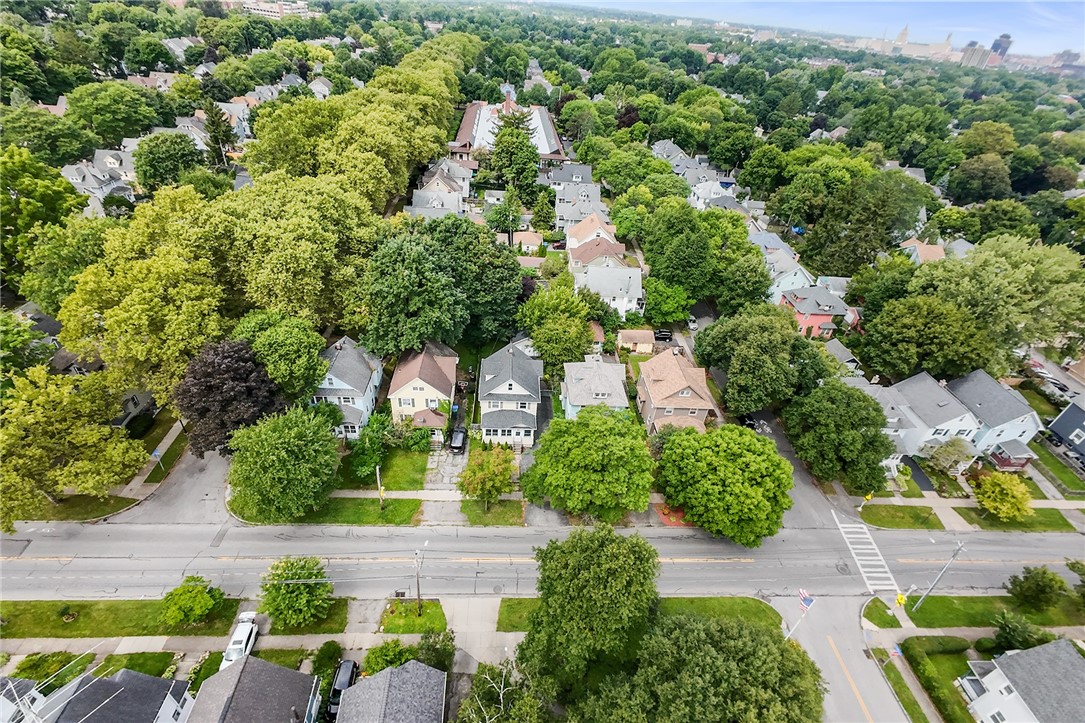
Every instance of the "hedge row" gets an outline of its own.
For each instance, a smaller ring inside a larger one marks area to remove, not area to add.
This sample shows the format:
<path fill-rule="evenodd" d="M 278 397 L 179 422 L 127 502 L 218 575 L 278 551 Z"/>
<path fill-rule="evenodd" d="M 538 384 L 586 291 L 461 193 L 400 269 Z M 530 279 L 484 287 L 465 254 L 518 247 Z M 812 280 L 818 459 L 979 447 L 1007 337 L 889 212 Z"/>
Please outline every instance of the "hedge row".
<path fill-rule="evenodd" d="M 968 711 L 963 699 L 952 680 L 943 680 L 927 655 L 963 653 L 970 648 L 970 643 L 963 638 L 944 636 L 921 636 L 907 639 L 901 645 L 902 653 L 946 723 L 974 723 L 974 719 Z"/>

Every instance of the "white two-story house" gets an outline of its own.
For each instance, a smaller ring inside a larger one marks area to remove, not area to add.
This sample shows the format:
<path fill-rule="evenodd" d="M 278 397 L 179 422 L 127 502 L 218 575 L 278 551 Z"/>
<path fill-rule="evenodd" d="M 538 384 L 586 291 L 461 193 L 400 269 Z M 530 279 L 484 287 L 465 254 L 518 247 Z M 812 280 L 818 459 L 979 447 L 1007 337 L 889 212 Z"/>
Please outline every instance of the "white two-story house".
<path fill-rule="evenodd" d="M 344 419 L 342 424 L 336 428 L 336 435 L 350 439 L 357 439 L 360 429 L 366 425 L 376 406 L 377 395 L 382 381 L 383 367 L 380 359 L 372 355 L 351 338 L 344 336 L 323 351 L 320 356 L 329 362 L 329 368 L 324 379 L 312 398 L 313 403 L 328 402 L 334 404 L 342 411 Z"/>
<path fill-rule="evenodd" d="M 532 357 L 516 344 L 511 343 L 482 361 L 478 385 L 478 396 L 481 409 L 481 424 L 484 441 L 517 446 L 530 446 L 534 444 L 538 427 L 537 416 L 541 399 L 541 379 L 543 375 L 543 362 Z"/>
<path fill-rule="evenodd" d="M 1072 641 L 1060 639 L 1026 650 L 1010 651 L 991 660 L 975 660 L 967 662 L 972 673 L 959 678 L 957 683 L 968 702 L 968 710 L 980 723 L 1057 723 L 1080 720 L 1085 709 L 1085 659 L 1078 653 Z"/>
<path fill-rule="evenodd" d="M 909 455 L 927 455 L 933 449 L 954 437 L 962 439 L 978 454 L 972 443 L 982 425 L 974 414 L 951 393 L 946 384 L 936 380 L 925 371 L 895 384 L 892 388 L 900 394 L 905 404 L 902 411 L 914 424 L 903 433 L 904 445 Z M 960 464 L 958 472 L 968 467 L 975 457 Z"/>
<path fill-rule="evenodd" d="M 990 455 L 1000 470 L 1021 470 L 1036 456 L 1026 445 L 1043 427 L 1039 417 L 1019 392 L 1004 386 L 983 370 L 976 370 L 963 377 L 949 382 L 947 388 L 979 421 L 981 426 L 972 441 L 978 451 Z"/>

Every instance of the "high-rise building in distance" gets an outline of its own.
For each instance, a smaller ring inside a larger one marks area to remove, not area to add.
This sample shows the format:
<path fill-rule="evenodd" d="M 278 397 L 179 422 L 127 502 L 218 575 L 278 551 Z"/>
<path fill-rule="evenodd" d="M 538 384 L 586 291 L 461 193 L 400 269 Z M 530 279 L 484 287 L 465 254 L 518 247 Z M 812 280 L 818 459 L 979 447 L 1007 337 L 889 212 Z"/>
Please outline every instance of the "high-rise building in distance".
<path fill-rule="evenodd" d="M 970 41 L 963 51 L 962 58 L 960 62 L 961 66 L 967 67 L 982 68 L 986 66 L 992 51 L 979 45 L 976 41 Z"/>
<path fill-rule="evenodd" d="M 991 47 L 991 52 L 1004 59 L 1012 43 L 1011 35 L 1004 33 L 994 40 Z"/>

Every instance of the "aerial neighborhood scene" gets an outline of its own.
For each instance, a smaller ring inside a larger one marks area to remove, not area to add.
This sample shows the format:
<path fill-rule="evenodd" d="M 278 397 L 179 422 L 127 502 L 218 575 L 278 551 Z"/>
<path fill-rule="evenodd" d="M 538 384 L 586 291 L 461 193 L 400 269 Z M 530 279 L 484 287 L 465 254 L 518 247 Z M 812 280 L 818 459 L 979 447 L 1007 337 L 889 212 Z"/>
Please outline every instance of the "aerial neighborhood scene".
<path fill-rule="evenodd" d="M 1085 720 L 1085 7 L 1081 0 L 660 2 L 636 0 L 7 0 L 0 15 L 0 723 L 1080 723 Z"/>

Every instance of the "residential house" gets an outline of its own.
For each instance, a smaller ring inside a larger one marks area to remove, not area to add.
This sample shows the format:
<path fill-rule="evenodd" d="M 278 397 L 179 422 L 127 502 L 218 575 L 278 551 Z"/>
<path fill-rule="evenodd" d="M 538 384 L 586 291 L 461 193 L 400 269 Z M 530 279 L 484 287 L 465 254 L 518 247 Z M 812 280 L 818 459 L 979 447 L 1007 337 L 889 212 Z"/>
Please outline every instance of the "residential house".
<path fill-rule="evenodd" d="M 900 171 L 922 184 L 927 185 L 926 173 L 923 168 L 901 166 L 899 161 L 893 160 L 889 160 L 884 163 L 882 167 L 882 171 L 890 171 L 895 170 Z"/>
<path fill-rule="evenodd" d="M 292 723 L 317 723 L 322 720 L 321 701 L 318 677 L 293 670 L 248 655 L 206 679 L 201 686 L 190 714 L 189 723 L 252 723 L 256 721 L 282 721 Z"/>
<path fill-rule="evenodd" d="M 691 192 L 687 200 L 690 205 L 699 210 L 706 210 L 713 199 L 720 198 L 724 196 L 731 195 L 720 185 L 719 181 L 710 180 L 706 181 L 701 181 L 691 185 Z"/>
<path fill-rule="evenodd" d="M 690 158 L 685 152 L 670 139 L 665 139 L 652 143 L 651 150 L 653 156 L 660 159 L 665 160 L 669 163 L 675 159 Z"/>
<path fill-rule="evenodd" d="M 828 276 L 817 276 L 815 284 L 827 290 L 834 295 L 841 299 L 845 297 L 848 285 L 851 281 L 851 277 Z"/>
<path fill-rule="evenodd" d="M 675 348 L 668 349 L 653 357 L 640 363 L 640 377 L 636 382 L 638 408 L 649 434 L 657 433 L 663 426 L 692 427 L 703 432 L 708 411 L 715 409 L 707 383 L 706 371 L 696 366 Z"/>
<path fill-rule="evenodd" d="M 411 419 L 415 426 L 431 429 L 431 437 L 438 442 L 443 441 L 443 431 L 447 425 L 455 393 L 458 354 L 446 345 L 435 341 L 426 341 L 421 351 L 407 350 L 400 358 L 391 379 L 388 395 L 393 417 L 397 421 Z"/>
<path fill-rule="evenodd" d="M 473 173 L 462 165 L 446 158 L 435 163 L 424 173 L 419 186 L 419 190 L 458 193 L 466 200 L 470 194 L 470 183 Z"/>
<path fill-rule="evenodd" d="M 948 241 L 943 241 L 941 244 L 945 250 L 947 257 L 960 258 L 964 258 L 976 246 L 965 239 L 955 239 Z"/>
<path fill-rule="evenodd" d="M 733 195 L 733 180 L 729 186 L 723 183 L 725 176 L 710 164 L 698 162 L 688 163 L 674 173 L 684 180 L 693 188 L 703 184 L 709 184 L 708 188 L 712 190 L 714 186 L 718 186 L 726 195 Z"/>
<path fill-rule="evenodd" d="M 45 703 L 47 699 L 38 689 L 38 681 L 22 678 L 0 677 L 0 723 L 20 723 L 34 720 L 33 716 L 46 712 Z"/>
<path fill-rule="evenodd" d="M 185 62 L 185 50 L 196 45 L 202 44 L 202 38 L 191 36 L 186 37 L 168 38 L 160 40 L 179 63 Z"/>
<path fill-rule="evenodd" d="M 763 231 L 754 231 L 749 233 L 749 241 L 759 248 L 765 256 L 776 250 L 782 250 L 794 258 L 798 258 L 798 255 L 793 248 L 779 237 L 776 233 Z"/>
<path fill-rule="evenodd" d="M 180 76 L 176 73 L 168 72 L 151 71 L 146 76 L 132 75 L 127 75 L 126 81 L 144 88 L 164 93 L 168 91 Z"/>
<path fill-rule="evenodd" d="M 343 423 L 336 428 L 336 436 L 356 439 L 361 428 L 365 426 L 375 408 L 378 391 L 383 378 L 383 366 L 380 359 L 372 355 L 351 338 L 344 336 L 323 351 L 320 356 L 329 362 L 329 371 L 312 398 L 313 403 L 328 402 L 336 405 L 343 414 Z"/>
<path fill-rule="evenodd" d="M 568 184 L 577 184 L 592 183 L 592 166 L 585 164 L 570 162 L 566 162 L 560 165 L 544 169 L 539 175 L 537 184 L 548 186 L 556 191 L 560 191 Z"/>
<path fill-rule="evenodd" d="M 620 329 L 617 334 L 617 339 L 616 344 L 618 349 L 626 349 L 636 354 L 651 354 L 654 350 L 655 341 L 653 329 Z"/>
<path fill-rule="evenodd" d="M 567 419 L 575 419 L 581 408 L 592 405 L 602 405 L 612 409 L 624 410 L 628 408 L 628 401 L 625 383 L 626 375 L 624 365 L 604 362 L 600 355 L 585 355 L 585 362 L 564 363 L 564 380 L 561 384 L 561 404 Z"/>
<path fill-rule="evenodd" d="M 603 354 L 603 348 L 606 338 L 605 331 L 601 325 L 596 320 L 591 320 L 589 323 L 593 338 L 592 343 L 592 354 Z"/>
<path fill-rule="evenodd" d="M 218 63 L 210 62 L 200 63 L 193 71 L 192 74 L 197 80 L 202 80 L 207 77 L 212 75 Z"/>
<path fill-rule="evenodd" d="M 940 383 L 925 371 L 895 384 L 892 388 L 900 394 L 904 402 L 901 412 L 913 423 L 902 435 L 902 441 L 908 455 L 925 455 L 953 437 L 963 439 L 974 456 L 958 466 L 957 472 L 963 471 L 970 465 L 978 451 L 971 442 L 983 426 L 967 407 L 950 392 L 945 383 Z"/>
<path fill-rule="evenodd" d="M 72 184 L 78 193 L 87 195 L 100 201 L 111 195 L 122 197 L 133 203 L 135 196 L 130 183 L 126 178 L 126 171 L 118 168 L 112 168 L 107 165 L 100 166 L 93 161 L 84 160 L 77 163 L 63 166 L 61 170 L 62 175 Z"/>
<path fill-rule="evenodd" d="M 630 312 L 643 310 L 644 300 L 641 272 L 639 268 L 630 268 L 622 266 L 589 265 L 582 272 L 575 275 L 574 282 L 576 289 L 585 288 L 596 293 L 623 318 Z"/>
<path fill-rule="evenodd" d="M 1049 429 L 1060 437 L 1065 443 L 1069 449 L 1085 457 L 1085 409 L 1080 401 L 1074 400 L 1049 424 Z"/>
<path fill-rule="evenodd" d="M 947 388 L 979 421 L 981 426 L 971 441 L 979 452 L 990 455 L 1000 470 L 1021 470 L 1036 456 L 1026 445 L 1043 427 L 1039 417 L 1019 392 L 1001 384 L 981 368 L 948 383 Z"/>
<path fill-rule="evenodd" d="M 712 198 L 706 202 L 706 208 L 709 209 L 717 208 L 738 213 L 748 222 L 751 218 L 751 213 L 746 207 L 731 195 L 723 195 L 718 197 Z"/>
<path fill-rule="evenodd" d="M 490 104 L 483 101 L 474 101 L 467 105 L 455 139 L 448 144 L 450 156 L 454 160 L 473 161 L 472 154 L 479 150 L 492 150 L 495 136 L 499 129 L 501 116 L 517 112 L 526 112 L 528 117 L 528 127 L 532 142 L 540 154 L 540 160 L 546 164 L 559 163 L 565 160 L 566 156 L 549 110 L 543 106 L 531 106 L 525 109 L 516 104 L 512 91 L 505 94 L 505 100 L 499 104 Z"/>
<path fill-rule="evenodd" d="M 616 242 L 616 228 L 610 224 L 605 216 L 597 213 L 593 213 L 566 229 L 566 248 L 571 251 L 584 244 L 594 239 L 605 239 L 610 242 Z"/>
<path fill-rule="evenodd" d="M 764 261 L 772 283 L 769 289 L 769 298 L 772 304 L 779 304 L 785 291 L 807 288 L 814 285 L 814 277 L 798 261 L 797 256 L 793 256 L 783 249 L 777 249 L 764 254 Z"/>
<path fill-rule="evenodd" d="M 478 384 L 478 396 L 481 409 L 481 424 L 484 441 L 505 444 L 531 446 L 536 438 L 538 407 L 542 400 L 541 389 L 541 378 L 543 374 L 543 362 L 534 358 L 519 345 L 511 343 L 482 361 Z"/>
<path fill-rule="evenodd" d="M 944 259 L 946 255 L 944 248 L 938 245 L 925 243 L 916 238 L 911 238 L 900 244 L 900 248 L 911 261 L 918 265 L 925 263 Z"/>
<path fill-rule="evenodd" d="M 535 253 L 544 243 L 543 237 L 538 233 L 531 231 L 515 231 L 512 236 L 512 245 L 526 253 Z M 539 257 L 540 265 L 544 258 Z"/>
<path fill-rule="evenodd" d="M 236 137 L 240 140 L 245 140 L 251 137 L 251 132 L 249 124 L 249 107 L 246 103 L 224 102 L 216 102 L 216 104 L 226 117 Z M 193 116 L 203 122 L 207 116 L 203 109 L 196 109 Z"/>
<path fill-rule="evenodd" d="M 601 199 L 599 185 L 592 183 L 567 183 L 561 190 L 557 191 L 555 206 L 556 220 L 555 225 L 560 230 L 564 230 L 576 224 L 595 213 L 609 223 L 609 211 Z"/>
<path fill-rule="evenodd" d="M 894 450 L 881 464 L 885 471 L 887 477 L 895 477 L 900 469 L 903 457 L 913 451 L 908 447 L 905 435 L 910 435 L 917 425 L 912 416 L 905 413 L 904 409 L 908 404 L 903 395 L 896 389 L 871 383 L 862 376 L 842 377 L 842 383 L 864 392 L 875 400 L 881 407 L 887 419 L 887 424 L 883 431 L 894 445 Z"/>
<path fill-rule="evenodd" d="M 333 84 L 328 78 L 321 76 L 309 82 L 308 86 L 318 100 L 325 100 L 332 95 L 333 89 Z"/>
<path fill-rule="evenodd" d="M 599 266 L 606 267 L 624 267 L 625 245 L 609 240 L 604 237 L 598 237 L 577 246 L 568 252 L 570 271 L 575 275 L 582 274 L 589 267 Z"/>
<path fill-rule="evenodd" d="M 781 295 L 780 304 L 793 310 L 799 332 L 805 336 L 829 338 L 837 327 L 832 317 L 842 317 L 849 309 L 844 302 L 824 288 L 816 286 L 809 286 L 804 288 L 785 290 Z"/>
<path fill-rule="evenodd" d="M 185 723 L 194 709 L 192 696 L 188 692 L 189 683 L 153 676 L 127 669 L 121 669 L 106 677 L 83 675 L 49 697 L 46 707 L 51 707 L 66 695 L 67 699 L 56 718 L 48 717 L 56 723 L 114 723 L 118 721 L 139 721 L 149 723 Z"/>
<path fill-rule="evenodd" d="M 36 108 L 45 110 L 55 116 L 61 117 L 66 113 L 67 107 L 67 100 L 65 95 L 60 95 L 55 105 L 44 104 L 39 101 L 35 105 Z"/>
<path fill-rule="evenodd" d="M 826 344 L 826 350 L 831 355 L 853 374 L 860 375 L 862 374 L 859 361 L 843 343 L 836 339 L 830 339 Z"/>
<path fill-rule="evenodd" d="M 975 719 L 984 723 L 1062 723 L 1081 719 L 1085 706 L 1085 660 L 1071 640 L 1059 639 L 1030 649 L 1010 651 L 991 660 L 969 660 L 968 665 L 972 672 L 958 679 L 957 684 L 968 702 L 968 709 Z"/>
<path fill-rule="evenodd" d="M 458 190 L 446 192 L 417 190 L 412 194 L 412 204 L 404 208 L 405 212 L 412 216 L 422 217 L 429 220 L 440 218 L 449 215 L 464 215 L 468 208 Z"/>
<path fill-rule="evenodd" d="M 445 718 L 447 674 L 415 660 L 411 660 L 395 668 L 386 668 L 371 676 L 363 677 L 343 692 L 335 723 L 444 723 Z"/>

